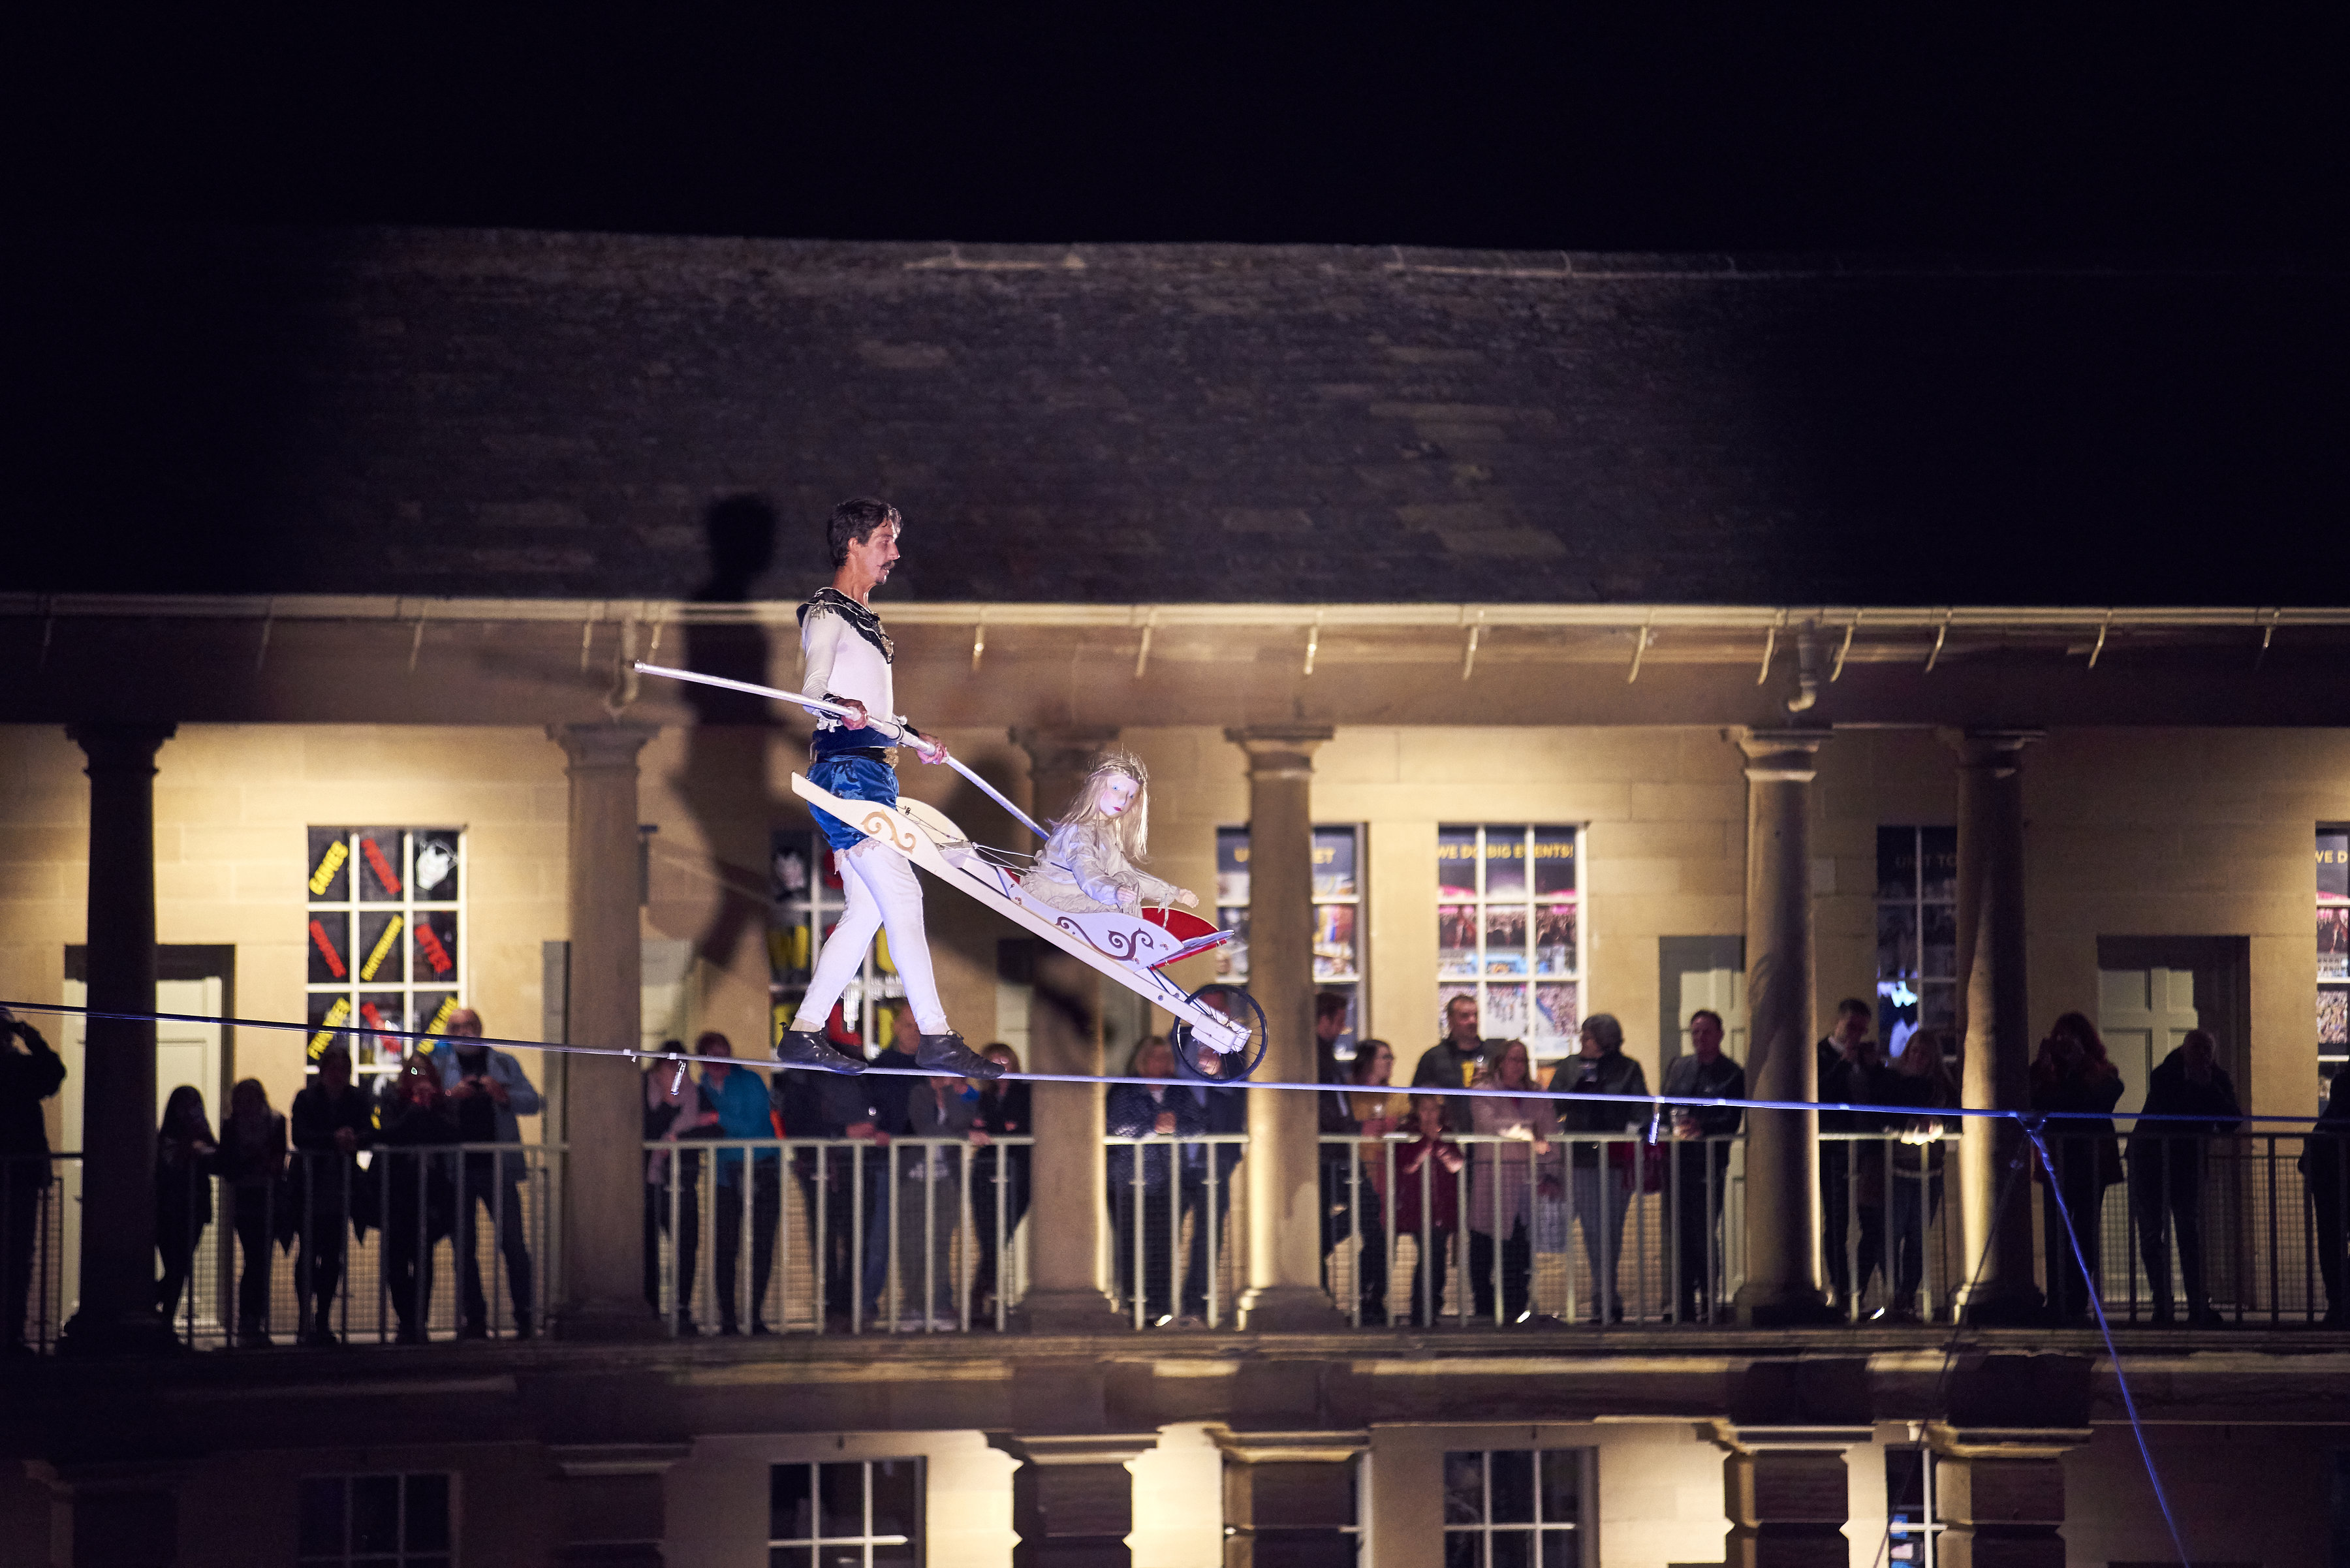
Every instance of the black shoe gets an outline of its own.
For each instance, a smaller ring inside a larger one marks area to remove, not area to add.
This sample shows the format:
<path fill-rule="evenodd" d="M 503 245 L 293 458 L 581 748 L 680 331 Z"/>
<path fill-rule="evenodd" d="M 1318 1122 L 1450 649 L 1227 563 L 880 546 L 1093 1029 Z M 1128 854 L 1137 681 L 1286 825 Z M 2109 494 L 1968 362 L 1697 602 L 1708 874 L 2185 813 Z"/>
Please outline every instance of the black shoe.
<path fill-rule="evenodd" d="M 485 1339 L 489 1336 L 486 1323 L 477 1320 L 465 1322 L 459 1334 L 460 1339 L 473 1340 Z"/>
<path fill-rule="evenodd" d="M 951 1032 L 943 1034 L 921 1034 L 916 1055 L 917 1065 L 923 1069 L 971 1078 L 998 1078 L 1006 1071 L 1003 1064 L 971 1050 L 959 1034 Z"/>
<path fill-rule="evenodd" d="M 858 1075 L 866 1070 L 867 1064 L 861 1059 L 842 1054 L 815 1031 L 785 1030 L 775 1049 L 775 1059 L 785 1065 L 822 1070 L 845 1075 Z"/>
<path fill-rule="evenodd" d="M 683 1313 L 679 1313 L 675 1320 L 675 1334 L 681 1338 L 698 1337 L 702 1332 L 691 1316 Z"/>
<path fill-rule="evenodd" d="M 718 1335 L 724 1337 L 739 1336 L 740 1330 L 736 1322 L 732 1320 L 723 1320 L 718 1329 Z"/>
<path fill-rule="evenodd" d="M 514 1330 L 514 1336 L 520 1340 L 529 1340 L 535 1337 L 535 1325 L 532 1317 L 526 1314 L 519 1314 L 516 1318 Z"/>
<path fill-rule="evenodd" d="M 303 1343 L 313 1347 L 336 1347 L 341 1343 L 331 1328 L 324 1326 L 314 1326 L 303 1335 Z"/>
<path fill-rule="evenodd" d="M 772 1336 L 775 1331 L 763 1320 L 754 1319 L 750 1330 L 751 1336 Z"/>

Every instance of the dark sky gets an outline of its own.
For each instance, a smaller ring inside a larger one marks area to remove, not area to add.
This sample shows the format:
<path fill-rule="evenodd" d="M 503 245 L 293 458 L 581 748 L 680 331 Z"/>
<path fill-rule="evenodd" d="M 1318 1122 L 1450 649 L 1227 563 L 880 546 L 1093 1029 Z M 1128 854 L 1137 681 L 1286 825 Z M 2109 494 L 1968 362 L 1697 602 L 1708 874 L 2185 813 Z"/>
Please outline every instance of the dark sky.
<path fill-rule="evenodd" d="M 983 5 L 942 20 L 911 8 L 864 5 L 843 25 L 804 5 L 759 26 L 704 19 L 698 5 L 612 27 L 572 16 L 467 24 L 328 6 L 230 26 L 192 6 L 169 23 L 12 19 L 4 78 L 10 151 L 0 183 L 9 211 L 38 216 L 477 224 L 874 239 L 1327 242 L 1536 248 L 2337 254 L 2345 233 L 2344 7 L 2323 20 L 2261 20 L 2264 7 L 2033 7 L 2067 16 L 1999 21 L 1977 5 L 1878 5 L 1872 17 L 1748 5 L 1741 21 L 1648 5 L 1477 7 L 1430 5 L 1388 23 L 1360 8 L 1274 6 L 1247 26 L 1098 5 L 1081 17 Z"/>

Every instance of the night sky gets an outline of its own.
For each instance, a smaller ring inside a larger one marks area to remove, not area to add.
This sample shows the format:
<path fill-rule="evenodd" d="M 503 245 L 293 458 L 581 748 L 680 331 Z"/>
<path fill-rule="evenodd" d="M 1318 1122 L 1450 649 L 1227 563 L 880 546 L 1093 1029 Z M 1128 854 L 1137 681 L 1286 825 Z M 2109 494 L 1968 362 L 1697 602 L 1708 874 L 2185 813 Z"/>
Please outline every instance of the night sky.
<path fill-rule="evenodd" d="M 854 239 L 1319 242 L 1575 249 L 2332 255 L 2345 234 L 2344 9 L 2319 20 L 2262 20 L 2251 7 L 2065 7 L 2065 19 L 1996 20 L 1979 7 L 1876 6 L 1873 18 L 1749 6 L 1735 19 L 1643 5 L 1557 8 L 1429 6 L 1384 24 L 1341 7 L 1273 6 L 1245 26 L 1112 6 L 1074 16 L 972 6 L 944 20 L 910 7 L 861 6 L 846 25 L 801 5 L 756 26 L 711 20 L 688 6 L 619 27 L 546 13 L 490 25 L 378 9 L 372 20 L 281 11 L 268 24 L 222 24 L 199 7 L 158 23 L 12 20 L 6 66 L 8 209 L 42 218 L 486 225 Z"/>

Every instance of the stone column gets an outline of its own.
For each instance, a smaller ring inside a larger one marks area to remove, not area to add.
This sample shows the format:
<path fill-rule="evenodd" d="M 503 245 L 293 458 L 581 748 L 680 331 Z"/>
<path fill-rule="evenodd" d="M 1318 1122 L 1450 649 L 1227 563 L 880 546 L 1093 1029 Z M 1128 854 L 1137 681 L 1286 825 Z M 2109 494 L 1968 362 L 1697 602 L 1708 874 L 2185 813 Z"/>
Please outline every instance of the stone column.
<path fill-rule="evenodd" d="M 1036 1141 L 1031 1162 L 1030 1282 L 1015 1315 L 1032 1333 L 1108 1332 L 1125 1324 L 1099 1283 L 1097 1258 L 1105 1210 L 1104 1093 L 1097 1085 L 1035 1084 L 1031 1102 Z M 1039 939 L 1032 983 L 1028 1067 L 1035 1071 L 1092 1075 L 1102 1072 L 1100 976 L 1089 967 Z M 1010 734 L 1032 757 L 1031 814 L 1040 819 L 1063 809 L 1078 784 L 1117 736 L 1115 728 L 1014 730 Z"/>
<path fill-rule="evenodd" d="M 551 1555 L 554 1563 L 612 1568 L 661 1568 L 666 1557 L 665 1476 L 669 1469 L 691 1454 L 687 1444 L 554 1446 L 548 1452 L 562 1479 L 561 1532 Z"/>
<path fill-rule="evenodd" d="M 1157 1432 L 991 1438 L 991 1442 L 1021 1461 L 1014 1479 L 1014 1524 L 1019 1539 L 1013 1554 L 1014 1568 L 1127 1568 L 1132 1559 L 1126 1539 L 1132 1529 L 1133 1477 L 1128 1463 L 1158 1445 Z"/>
<path fill-rule="evenodd" d="M 1218 1428 L 1210 1433 L 1223 1455 L 1225 1541 L 1224 1568 L 1353 1568 L 1358 1558 L 1353 1527 L 1358 1523 L 1354 1463 L 1367 1448 L 1367 1432 L 1238 1432 Z"/>
<path fill-rule="evenodd" d="M 1759 1099 L 1805 1101 L 1815 1099 L 1817 1069 L 1813 1013 L 1814 955 L 1808 848 L 1810 794 L 1817 749 L 1829 736 L 1824 730 L 1752 730 L 1740 735 L 1749 783 L 1745 908 L 1749 1032 L 1748 1095 Z M 1765 1325 L 1831 1320 L 1818 1275 L 1818 1151 L 1815 1112 L 1757 1110 L 1749 1115 L 1746 1151 L 1747 1273 L 1734 1303 L 1741 1323 Z"/>
<path fill-rule="evenodd" d="M 638 864 L 638 754 L 658 729 L 640 722 L 549 725 L 548 733 L 568 757 L 569 802 L 567 869 L 570 956 L 567 1006 L 568 1040 L 577 1044 L 636 1049 L 640 1042 L 640 934 Z M 567 1061 L 562 1193 L 563 1274 L 545 1293 L 554 1303 L 554 1332 L 567 1339 L 651 1339 L 663 1332 L 653 1308 L 642 1298 L 642 1091 L 638 1065 L 627 1057 L 577 1056 Z"/>
<path fill-rule="evenodd" d="M 83 1054 L 82 1196 L 78 1310 L 64 1330 L 62 1348 L 72 1354 L 148 1349 L 168 1345 L 171 1332 L 155 1305 L 153 1164 L 158 1110 L 155 1096 L 155 1025 L 151 1020 L 90 1018 Z M 76 725 L 67 732 L 86 753 L 90 786 L 87 921 L 87 1005 L 94 1012 L 153 1013 L 157 978 L 153 806 L 156 753 L 177 728 L 161 722 Z"/>
<path fill-rule="evenodd" d="M 1753 1426 L 1723 1422 L 1716 1424 L 1715 1439 L 1725 1450 L 1725 1511 L 1731 1525 L 1725 1542 L 1724 1568 L 1810 1568 L 1847 1560 L 1848 1543 L 1844 1534 L 1850 1507 L 1846 1451 L 1874 1438 L 1869 1427 Z"/>
<path fill-rule="evenodd" d="M 1269 1043 L 1255 1076 L 1268 1081 L 1313 1082 L 1317 1075 L 1314 1019 L 1311 783 L 1313 753 L 1336 732 L 1327 725 L 1279 724 L 1226 730 L 1226 738 L 1246 752 L 1251 764 L 1249 992 L 1265 1013 Z M 1239 1305 L 1250 1329 L 1317 1330 L 1340 1326 L 1346 1318 L 1321 1286 L 1316 1096 L 1300 1092 L 1255 1089 L 1249 1091 L 1250 1145 L 1242 1166 L 1247 1206 L 1247 1282 Z"/>
<path fill-rule="evenodd" d="M 2090 1429 L 2008 1428 L 1960 1428 L 1934 1423 L 1927 1430 L 1934 1468 L 1935 1513 L 1943 1525 L 1935 1557 L 1942 1568 L 2063 1568 L 2068 1558 L 2061 1532 L 2066 1518 L 2062 1455 L 2090 1441 Z"/>
<path fill-rule="evenodd" d="M 2033 1047 L 2027 1002 L 2021 751 L 2041 733 L 2023 730 L 1942 731 L 1940 736 L 1960 758 L 1957 918 L 1960 1028 L 1963 1037 L 1962 1103 L 1969 1107 L 2023 1108 L 2029 1103 L 2028 1073 Z M 1970 1319 L 1992 1323 L 2025 1320 L 2035 1314 L 2043 1299 L 2036 1282 L 2030 1185 L 2020 1171 L 2008 1179 L 2004 1210 L 1996 1212 L 1999 1189 L 2024 1149 L 2022 1129 L 2012 1121 L 1968 1117 L 1960 1127 L 1959 1204 L 1968 1278 L 1979 1280 L 1961 1304 Z"/>

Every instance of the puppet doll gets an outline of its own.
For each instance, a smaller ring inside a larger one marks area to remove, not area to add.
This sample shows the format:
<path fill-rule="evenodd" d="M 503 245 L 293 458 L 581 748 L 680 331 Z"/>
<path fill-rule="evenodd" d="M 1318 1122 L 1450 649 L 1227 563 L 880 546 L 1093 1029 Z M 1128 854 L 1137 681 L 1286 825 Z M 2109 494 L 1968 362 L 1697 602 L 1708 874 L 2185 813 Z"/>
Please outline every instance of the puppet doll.
<path fill-rule="evenodd" d="M 1129 754 L 1116 752 L 1104 759 L 1086 778 L 1067 813 L 1058 824 L 1035 867 L 1022 879 L 1021 893 L 1025 901 L 1076 914 L 1112 910 L 1132 914 L 1148 905 L 1197 905 L 1197 896 L 1137 868 L 1147 857 L 1148 777 L 1143 763 Z"/>

